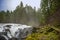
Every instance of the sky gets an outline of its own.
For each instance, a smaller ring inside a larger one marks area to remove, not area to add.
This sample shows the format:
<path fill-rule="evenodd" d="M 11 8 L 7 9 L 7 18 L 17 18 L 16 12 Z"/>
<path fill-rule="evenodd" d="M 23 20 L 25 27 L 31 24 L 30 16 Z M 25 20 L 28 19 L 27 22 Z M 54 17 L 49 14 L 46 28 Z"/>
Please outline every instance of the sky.
<path fill-rule="evenodd" d="M 33 7 L 34 8 L 35 6 L 37 10 L 40 6 L 40 1 L 42 0 L 0 0 L 0 11 L 4 10 L 4 11 L 8 10 L 12 11 L 10 10 L 15 10 L 16 8 L 20 3 L 22 1 L 24 6 L 27 4 Z"/>

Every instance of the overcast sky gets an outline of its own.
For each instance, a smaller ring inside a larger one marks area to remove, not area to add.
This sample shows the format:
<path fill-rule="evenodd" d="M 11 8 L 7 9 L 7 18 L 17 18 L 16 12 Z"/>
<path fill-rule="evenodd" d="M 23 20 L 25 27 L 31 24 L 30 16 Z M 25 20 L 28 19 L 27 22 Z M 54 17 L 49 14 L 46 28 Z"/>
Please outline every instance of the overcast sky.
<path fill-rule="evenodd" d="M 33 7 L 35 6 L 37 10 L 40 6 L 40 2 L 41 0 L 0 0 L 0 11 L 3 10 L 10 10 L 10 11 L 15 9 L 17 5 L 18 6 L 19 5 L 21 1 L 23 2 L 24 6 L 27 4 Z"/>

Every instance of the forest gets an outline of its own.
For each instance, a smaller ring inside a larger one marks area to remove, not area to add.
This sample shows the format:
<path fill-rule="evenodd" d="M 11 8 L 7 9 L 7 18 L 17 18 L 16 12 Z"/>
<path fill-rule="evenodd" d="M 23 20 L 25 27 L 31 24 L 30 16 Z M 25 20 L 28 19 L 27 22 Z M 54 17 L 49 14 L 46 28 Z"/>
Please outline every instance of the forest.
<path fill-rule="evenodd" d="M 10 10 L 4 11 L 0 11 L 0 23 L 18 23 L 23 24 L 30 25 L 34 27 L 33 32 L 33 33 L 27 36 L 26 40 L 60 40 L 60 0 L 41 0 L 40 8 L 37 10 L 36 11 L 36 7 L 32 8 L 33 7 L 29 6 L 26 4 L 25 8 L 22 1 L 21 1 L 20 5 L 18 5 L 14 11 L 8 11 Z"/>
<path fill-rule="evenodd" d="M 8 11 L 10 10 L 4 11 L 0 11 L 0 23 L 17 23 L 30 25 L 35 25 L 37 24 L 38 26 L 39 21 L 38 23 L 38 12 L 36 11 L 36 7 L 32 8 L 33 7 L 29 6 L 26 4 L 25 8 L 22 1 L 20 4 L 21 5 L 18 5 L 14 11 Z M 36 23 L 36 24 L 35 24 L 35 23 Z"/>

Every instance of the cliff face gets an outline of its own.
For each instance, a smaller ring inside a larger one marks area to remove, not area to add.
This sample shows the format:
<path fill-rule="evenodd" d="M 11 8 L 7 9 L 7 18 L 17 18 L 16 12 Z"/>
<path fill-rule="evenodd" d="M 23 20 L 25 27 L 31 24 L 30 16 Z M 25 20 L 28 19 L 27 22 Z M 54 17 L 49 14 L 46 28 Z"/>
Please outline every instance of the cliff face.
<path fill-rule="evenodd" d="M 52 25 L 60 25 L 60 9 L 58 9 L 55 13 L 48 18 L 48 23 Z"/>

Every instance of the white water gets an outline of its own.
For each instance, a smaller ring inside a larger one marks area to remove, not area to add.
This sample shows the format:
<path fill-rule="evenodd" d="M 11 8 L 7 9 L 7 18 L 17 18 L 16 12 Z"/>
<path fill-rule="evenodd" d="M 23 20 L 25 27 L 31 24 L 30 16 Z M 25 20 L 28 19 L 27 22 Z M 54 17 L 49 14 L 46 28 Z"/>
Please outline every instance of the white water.
<path fill-rule="evenodd" d="M 14 36 L 15 36 L 15 32 L 19 29 L 23 29 L 22 30 L 25 28 L 29 28 L 33 26 L 30 26 L 19 24 L 7 23 L 5 24 L 0 24 L 0 32 L 3 32 L 4 28 L 4 26 L 8 25 L 12 25 L 10 29 L 11 35 Z M 10 34 L 8 32 L 8 36 L 11 38 Z"/>

